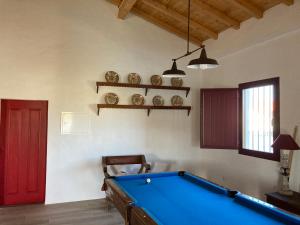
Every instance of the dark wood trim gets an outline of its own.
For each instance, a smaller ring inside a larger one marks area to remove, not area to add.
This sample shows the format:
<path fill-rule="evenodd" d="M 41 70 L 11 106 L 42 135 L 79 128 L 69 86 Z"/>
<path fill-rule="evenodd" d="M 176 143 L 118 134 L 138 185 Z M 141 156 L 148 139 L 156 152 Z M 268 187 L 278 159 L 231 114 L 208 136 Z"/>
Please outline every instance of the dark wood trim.
<path fill-rule="evenodd" d="M 200 148 L 203 149 L 216 149 L 231 150 L 239 150 L 235 148 L 237 147 L 220 146 L 216 145 L 209 145 L 201 144 L 200 142 Z"/>
<path fill-rule="evenodd" d="M 268 85 L 279 85 L 280 78 L 278 77 L 273 77 L 275 78 L 270 78 L 261 80 L 253 81 L 248 82 L 239 84 L 239 89 L 245 89 L 249 88 L 260 87 Z"/>
<path fill-rule="evenodd" d="M 274 153 L 267 153 L 253 150 L 249 150 L 241 148 L 240 150 L 239 148 L 239 154 L 249 156 L 255 157 L 263 159 L 271 160 L 276 161 L 280 161 L 280 154 L 278 157 L 274 149 Z"/>
<path fill-rule="evenodd" d="M 147 174 L 150 171 L 151 167 L 146 161 L 146 159 L 144 155 L 126 155 L 122 156 L 103 156 L 102 159 L 102 166 L 105 177 L 108 178 L 112 176 L 107 172 L 107 166 L 112 165 L 126 165 L 137 164 L 141 165 L 141 167 L 138 172 L 138 173 L 142 173 L 144 169 Z"/>
<path fill-rule="evenodd" d="M 239 146 L 239 154 L 251 156 L 270 160 L 279 161 L 280 159 L 280 150 L 275 148 L 273 153 L 268 153 L 257 151 L 245 149 L 241 146 L 243 146 L 243 102 L 242 93 L 244 89 L 264 86 L 269 85 L 274 85 L 274 116 L 273 114 L 274 120 L 274 129 L 273 136 L 274 140 L 277 138 L 280 133 L 280 80 L 279 76 L 274 78 L 266 79 L 262 80 L 249 82 L 245 83 L 239 85 Z"/>
<path fill-rule="evenodd" d="M 178 90 L 185 91 L 186 93 L 186 97 L 187 97 L 190 91 L 190 87 L 182 87 L 166 86 L 164 85 L 160 86 L 156 85 L 140 84 L 119 83 L 103 82 L 96 82 L 97 92 L 98 93 L 101 86 L 119 87 L 136 88 L 146 89 L 145 90 L 145 94 L 147 97 L 148 90 L 151 89 L 169 90 Z"/>
<path fill-rule="evenodd" d="M 237 90 L 237 88 L 201 88 L 200 91 L 204 91 L 215 90 L 225 91 L 228 90 Z"/>
<path fill-rule="evenodd" d="M 122 191 L 119 187 L 114 181 L 115 180 L 108 178 L 110 179 L 105 179 L 105 184 L 107 187 L 106 192 L 105 190 L 106 196 L 106 200 L 113 203 L 120 213 L 124 219 L 126 224 L 129 224 L 128 218 L 130 207 L 133 201 L 130 197 L 126 195 L 126 193 Z"/>
<path fill-rule="evenodd" d="M 123 199 L 122 200 L 128 204 L 133 202 L 133 200 L 122 190 L 121 189 L 114 181 L 113 178 L 108 178 L 106 181 L 107 185 L 117 194 L 118 194 L 119 197 Z"/>
<path fill-rule="evenodd" d="M 133 206 L 131 209 L 130 216 L 130 224 L 133 225 L 157 225 L 157 223 L 150 217 L 149 216 L 142 208 Z"/>
<path fill-rule="evenodd" d="M 203 99 L 205 91 L 215 90 L 218 91 L 227 91 L 227 90 L 231 91 L 235 90 L 236 91 L 239 89 L 237 88 L 201 88 L 200 91 L 200 148 L 217 149 L 236 150 L 238 149 L 237 146 L 226 146 L 212 145 L 208 145 L 204 144 L 204 138 L 203 134 L 204 134 L 203 124 L 202 124 L 204 120 L 204 103 Z"/>
<path fill-rule="evenodd" d="M 300 193 L 294 191 L 292 196 L 286 196 L 281 194 L 277 192 L 273 192 L 275 193 L 268 193 L 266 194 L 266 198 L 267 202 L 274 205 L 275 206 L 290 212 L 300 215 Z"/>
<path fill-rule="evenodd" d="M 142 209 L 140 207 L 134 206 L 134 200 L 132 199 L 122 190 L 119 187 L 115 182 L 113 178 L 109 178 L 105 180 L 105 182 L 107 186 L 106 195 L 106 199 L 114 204 L 114 205 L 118 210 L 124 219 L 126 225 L 157 225 L 157 223 L 153 221 L 151 217 Z"/>
<path fill-rule="evenodd" d="M 125 165 L 140 164 L 141 166 L 138 172 L 138 174 L 145 172 L 146 173 L 150 172 L 151 168 L 150 164 L 147 163 L 144 155 L 124 155 L 120 156 L 103 156 L 102 159 L 102 167 L 105 178 L 101 189 L 102 191 L 106 191 L 107 190 L 107 186 L 106 179 L 113 177 L 108 172 L 108 166 L 119 165 Z"/>
<path fill-rule="evenodd" d="M 141 106 L 137 105 L 120 105 L 102 104 L 97 104 L 98 112 L 98 116 L 100 113 L 100 109 L 103 108 L 109 108 L 126 109 L 143 109 L 147 110 L 147 114 L 149 117 L 151 110 L 187 110 L 187 115 L 190 116 L 191 106 L 162 106 L 144 105 Z"/>

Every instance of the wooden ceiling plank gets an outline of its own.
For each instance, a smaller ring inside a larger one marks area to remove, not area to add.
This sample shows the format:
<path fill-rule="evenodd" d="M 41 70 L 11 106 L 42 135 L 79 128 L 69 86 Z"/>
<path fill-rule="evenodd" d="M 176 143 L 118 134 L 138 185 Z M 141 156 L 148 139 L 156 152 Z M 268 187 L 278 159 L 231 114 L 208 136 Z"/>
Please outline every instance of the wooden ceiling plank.
<path fill-rule="evenodd" d="M 263 10 L 262 10 L 251 2 L 252 1 L 246 0 L 229 0 L 239 7 L 247 12 L 253 16 L 255 16 L 257 18 L 262 18 L 263 16 Z"/>
<path fill-rule="evenodd" d="M 192 8 L 196 7 L 194 8 L 197 10 L 202 10 L 206 12 L 208 14 L 213 17 L 220 22 L 221 22 L 231 27 L 231 26 L 236 29 L 239 29 L 240 27 L 240 22 L 232 18 L 216 8 L 208 4 L 203 2 L 200 0 L 194 0 L 192 3 Z"/>
<path fill-rule="evenodd" d="M 172 0 L 163 0 L 163 2 L 162 3 L 168 7 L 169 7 L 170 1 Z"/>
<path fill-rule="evenodd" d="M 183 39 L 187 40 L 187 33 L 183 31 L 182 31 L 177 28 L 154 17 L 140 10 L 136 9 L 135 8 L 132 12 L 137 15 L 149 22 L 150 22 L 169 32 L 174 34 Z M 199 46 L 203 45 L 202 44 L 202 40 L 192 35 L 190 35 L 190 41 L 195 44 Z"/>
<path fill-rule="evenodd" d="M 163 22 L 160 20 L 136 8 L 132 8 L 132 13 L 155 25 L 156 25 L 165 30 L 177 36 L 186 40 L 187 38 L 187 33 L 167 23 Z M 191 42 L 199 46 L 203 45 L 202 44 L 202 40 L 192 35 L 190 35 L 190 38 Z M 109 1 L 113 4 L 117 6 L 119 6 L 120 0 L 107 0 Z"/>
<path fill-rule="evenodd" d="M 282 0 L 282 4 L 283 3 L 289 6 L 294 4 L 294 0 Z"/>
<path fill-rule="evenodd" d="M 127 18 L 126 17 L 134 6 L 137 1 L 138 0 L 122 0 L 122 1 L 119 6 L 118 17 L 118 18 L 123 19 Z"/>
<path fill-rule="evenodd" d="M 187 22 L 187 17 L 181 14 L 176 11 L 166 7 L 166 6 L 160 3 L 153 0 L 141 0 L 141 1 L 143 4 L 156 10 L 163 14 L 168 16 L 177 21 L 181 23 L 183 23 Z M 191 27 L 196 30 L 210 37 L 210 38 L 217 39 L 218 37 L 218 33 L 206 27 L 191 19 L 190 22 Z"/>

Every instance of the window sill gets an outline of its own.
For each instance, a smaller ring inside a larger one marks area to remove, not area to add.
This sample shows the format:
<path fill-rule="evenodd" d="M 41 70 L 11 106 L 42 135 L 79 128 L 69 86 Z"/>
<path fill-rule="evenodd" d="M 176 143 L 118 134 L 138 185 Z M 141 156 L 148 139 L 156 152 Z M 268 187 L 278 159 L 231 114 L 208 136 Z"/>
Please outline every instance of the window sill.
<path fill-rule="evenodd" d="M 239 154 L 255 157 L 268 160 L 277 161 L 279 162 L 280 160 L 280 152 L 278 151 L 273 152 L 275 153 L 268 153 L 252 150 L 251 150 L 240 148 L 239 150 Z"/>

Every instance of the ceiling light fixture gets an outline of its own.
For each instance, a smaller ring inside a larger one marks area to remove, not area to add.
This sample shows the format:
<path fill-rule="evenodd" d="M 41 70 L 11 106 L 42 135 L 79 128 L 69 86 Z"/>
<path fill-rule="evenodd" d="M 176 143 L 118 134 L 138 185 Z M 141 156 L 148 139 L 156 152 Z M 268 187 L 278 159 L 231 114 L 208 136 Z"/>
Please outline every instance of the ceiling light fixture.
<path fill-rule="evenodd" d="M 191 60 L 189 64 L 188 63 L 187 68 L 196 69 L 201 69 L 203 70 L 208 69 L 215 68 L 219 65 L 217 61 L 218 60 L 212 59 L 207 57 L 206 51 L 204 45 L 202 45 L 198 48 L 192 51 L 191 52 L 189 47 L 190 41 L 190 20 L 191 4 L 191 0 L 188 0 L 188 18 L 187 47 L 187 52 L 183 55 L 177 58 L 172 59 L 173 62 L 171 70 L 167 70 L 163 72 L 163 76 L 166 77 L 183 77 L 187 74 L 182 70 L 177 69 L 177 66 L 176 61 L 182 58 L 184 58 L 202 49 L 201 53 L 199 58 Z"/>
<path fill-rule="evenodd" d="M 203 46 L 200 57 L 196 59 L 191 60 L 187 67 L 193 69 L 202 69 L 202 70 L 214 68 L 218 67 L 219 64 L 218 64 L 217 60 L 213 59 L 207 57 L 206 51 L 204 46 Z"/>
<path fill-rule="evenodd" d="M 178 70 L 177 67 L 176 60 L 173 60 L 172 68 L 169 70 L 164 71 L 163 74 L 164 77 L 182 77 L 186 76 L 186 73 L 182 70 Z"/>

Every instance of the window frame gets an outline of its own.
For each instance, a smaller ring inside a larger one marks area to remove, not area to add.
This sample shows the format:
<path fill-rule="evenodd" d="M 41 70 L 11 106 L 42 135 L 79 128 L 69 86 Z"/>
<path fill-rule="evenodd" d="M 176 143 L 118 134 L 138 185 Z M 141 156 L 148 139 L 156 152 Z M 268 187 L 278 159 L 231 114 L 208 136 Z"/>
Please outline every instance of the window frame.
<path fill-rule="evenodd" d="M 278 149 L 273 149 L 273 153 L 269 153 L 258 151 L 246 149 L 243 148 L 243 91 L 244 89 L 253 88 L 270 85 L 274 85 L 274 101 L 273 124 L 273 139 L 275 140 L 278 136 L 280 133 L 280 80 L 279 76 L 274 78 L 266 79 L 239 84 L 239 154 L 265 159 L 276 161 L 280 161 L 280 150 Z"/>

